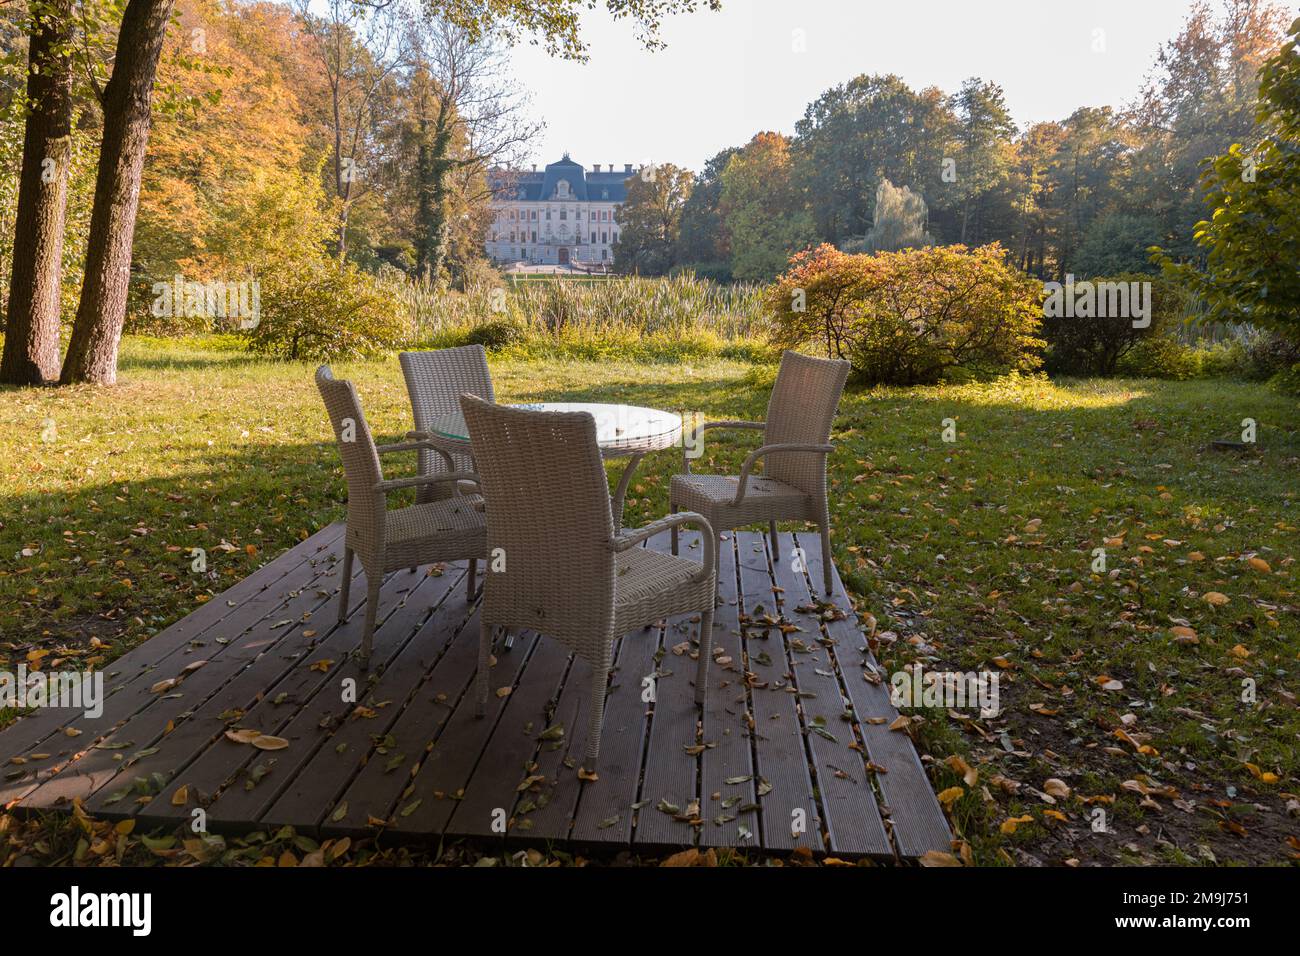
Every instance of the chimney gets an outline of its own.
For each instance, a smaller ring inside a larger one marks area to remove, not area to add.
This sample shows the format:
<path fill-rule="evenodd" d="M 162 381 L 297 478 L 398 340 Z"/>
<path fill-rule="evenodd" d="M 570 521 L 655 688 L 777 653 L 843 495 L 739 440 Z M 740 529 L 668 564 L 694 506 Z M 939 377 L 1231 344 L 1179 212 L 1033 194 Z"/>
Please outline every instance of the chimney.
<path fill-rule="evenodd" d="M 593 172 L 598 173 L 602 170 L 600 164 L 594 164 L 593 168 Z"/>
<path fill-rule="evenodd" d="M 630 175 L 633 171 L 633 165 L 629 163 L 625 165 L 625 173 Z"/>
<path fill-rule="evenodd" d="M 532 171 L 536 173 L 537 167 L 536 163 L 532 163 Z"/>

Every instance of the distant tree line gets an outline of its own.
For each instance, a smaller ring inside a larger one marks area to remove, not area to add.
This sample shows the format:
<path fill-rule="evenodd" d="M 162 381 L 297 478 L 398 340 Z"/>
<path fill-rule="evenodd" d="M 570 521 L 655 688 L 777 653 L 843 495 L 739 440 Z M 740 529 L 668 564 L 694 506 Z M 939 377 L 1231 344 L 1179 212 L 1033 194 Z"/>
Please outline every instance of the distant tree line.
<path fill-rule="evenodd" d="M 694 176 L 667 163 L 631 182 L 615 262 L 622 271 L 653 275 L 687 268 L 720 279 L 768 281 L 783 271 L 792 254 L 823 242 L 852 253 L 927 244 L 981 246 L 998 241 L 1014 266 L 1043 279 L 1155 271 L 1147 249 L 1158 244 L 1174 259 L 1202 262 L 1206 253 L 1192 235 L 1206 213 L 1199 181 L 1204 162 L 1255 136 L 1259 68 L 1280 47 L 1290 17 L 1283 6 L 1264 0 L 1224 0 L 1217 9 L 1204 2 L 1194 7 L 1177 36 L 1160 48 L 1143 88 L 1125 107 L 1083 107 L 1061 120 L 1016 127 L 999 84 L 972 77 L 953 95 L 932 87 L 916 91 L 895 75 L 861 75 L 827 91 L 807 107 L 792 136 L 762 131 L 746 144 L 720 151 Z"/>

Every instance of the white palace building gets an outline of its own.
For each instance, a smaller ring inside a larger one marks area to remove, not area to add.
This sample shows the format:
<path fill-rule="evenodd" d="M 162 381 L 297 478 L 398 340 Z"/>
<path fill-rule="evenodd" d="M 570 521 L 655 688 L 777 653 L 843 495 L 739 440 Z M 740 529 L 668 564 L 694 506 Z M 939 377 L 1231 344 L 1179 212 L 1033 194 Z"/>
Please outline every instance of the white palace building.
<path fill-rule="evenodd" d="M 494 216 L 485 241 L 487 255 L 496 262 L 580 266 L 607 266 L 613 263 L 613 245 L 619 234 L 617 213 L 626 196 L 626 180 L 637 174 L 630 163 L 617 172 L 612 164 L 605 170 L 598 164 L 589 172 L 566 153 L 560 161 L 547 165 L 543 171 L 492 173 Z"/>

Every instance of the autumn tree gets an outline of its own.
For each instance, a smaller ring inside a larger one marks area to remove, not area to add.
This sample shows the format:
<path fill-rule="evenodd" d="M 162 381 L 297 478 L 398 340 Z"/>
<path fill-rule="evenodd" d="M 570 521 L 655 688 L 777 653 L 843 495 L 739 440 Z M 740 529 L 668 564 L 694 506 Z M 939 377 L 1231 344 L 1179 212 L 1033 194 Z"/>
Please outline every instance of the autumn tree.
<path fill-rule="evenodd" d="M 721 206 L 726 229 L 731 241 L 733 271 L 736 278 L 757 281 L 767 281 L 783 270 L 791 254 L 812 244 L 817 236 L 812 217 L 803 204 L 802 195 L 794 180 L 789 138 L 775 132 L 762 132 L 730 159 L 723 173 Z"/>
<path fill-rule="evenodd" d="M 693 188 L 694 179 L 691 172 L 669 163 L 647 167 L 627 181 L 627 197 L 619 211 L 620 234 L 614 248 L 615 267 L 619 272 L 647 275 L 665 275 L 675 264 L 683 211 Z"/>

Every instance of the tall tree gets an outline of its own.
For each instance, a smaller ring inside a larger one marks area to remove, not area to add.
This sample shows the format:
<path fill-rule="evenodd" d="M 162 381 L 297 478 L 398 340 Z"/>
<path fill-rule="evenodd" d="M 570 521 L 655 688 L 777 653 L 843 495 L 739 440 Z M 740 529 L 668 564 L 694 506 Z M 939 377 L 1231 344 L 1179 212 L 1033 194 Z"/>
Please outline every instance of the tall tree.
<path fill-rule="evenodd" d="M 730 247 L 721 212 L 722 174 L 731 157 L 740 150 L 736 147 L 728 147 L 711 157 L 697 176 L 683 209 L 680 223 L 679 246 L 674 256 L 679 263 L 721 263 L 730 256 Z"/>
<path fill-rule="evenodd" d="M 477 190 L 477 199 L 487 199 L 486 171 L 489 166 L 513 164 L 523 148 L 541 129 L 541 124 L 526 119 L 527 98 L 506 77 L 507 64 L 502 50 L 488 40 L 473 40 L 471 32 L 444 19 L 430 18 L 415 27 L 407 92 L 410 102 L 410 137 L 415 147 L 417 267 L 425 279 L 436 280 L 442 272 L 451 233 L 450 213 L 457 184 Z"/>
<path fill-rule="evenodd" d="M 330 0 L 321 15 L 312 14 L 310 0 L 298 0 L 296 8 L 326 78 L 329 90 L 329 116 L 333 194 L 337 197 L 338 230 L 337 249 L 340 260 L 347 257 L 349 219 L 354 206 L 367 192 L 366 182 L 375 150 L 373 136 L 381 116 L 390 106 L 395 73 L 408 64 L 410 54 L 403 6 L 389 2 L 367 3 L 356 0 Z"/>
<path fill-rule="evenodd" d="M 675 255 L 680 232 L 683 209 L 690 195 L 694 180 L 691 172 L 669 163 L 664 163 L 644 169 L 627 181 L 627 197 L 619 212 L 620 234 L 614 249 L 615 266 L 619 272 L 649 275 L 664 275 L 676 264 Z"/>
<path fill-rule="evenodd" d="M 61 376 L 62 383 L 85 382 L 110 385 L 116 381 L 117 352 L 127 306 L 132 248 L 142 172 L 149 135 L 154 80 L 174 0 L 128 0 L 119 32 L 112 73 L 102 95 L 104 125 L 87 248 L 87 257 L 80 302 Z"/>
<path fill-rule="evenodd" d="M 1015 132 L 1015 126 L 1005 102 L 1003 90 L 996 84 L 973 78 L 966 81 L 951 103 L 958 118 L 954 189 L 960 214 L 959 243 L 977 245 L 986 241 L 986 220 L 989 216 L 991 202 L 1007 183 L 1012 155 L 1011 139 Z"/>
<path fill-rule="evenodd" d="M 73 15 L 71 0 L 34 0 L 29 5 L 30 26 L 26 91 L 27 105 L 4 347 L 0 365 L 0 382 L 12 384 L 40 384 L 58 379 L 61 275 L 65 213 L 71 152 Z"/>
<path fill-rule="evenodd" d="M 768 281 L 786 268 L 790 255 L 813 244 L 816 234 L 812 218 L 794 181 L 789 139 L 778 132 L 761 132 L 730 160 L 723 174 L 722 210 L 727 231 L 731 238 L 733 275 L 740 280 Z"/>

